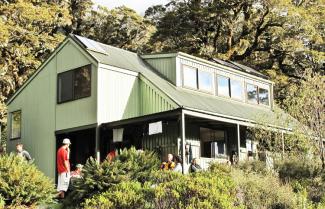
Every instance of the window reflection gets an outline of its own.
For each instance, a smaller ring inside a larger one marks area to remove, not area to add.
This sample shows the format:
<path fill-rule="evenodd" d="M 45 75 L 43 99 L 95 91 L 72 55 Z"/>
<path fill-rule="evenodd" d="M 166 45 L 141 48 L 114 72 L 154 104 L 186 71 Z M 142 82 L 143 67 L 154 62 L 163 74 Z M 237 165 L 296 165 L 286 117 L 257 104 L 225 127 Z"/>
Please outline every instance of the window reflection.
<path fill-rule="evenodd" d="M 267 89 L 259 88 L 259 103 L 266 105 L 269 105 L 269 100 L 268 91 Z"/>
<path fill-rule="evenodd" d="M 201 90 L 208 91 L 212 91 L 213 85 L 213 80 L 212 73 L 207 72 L 203 71 L 198 71 L 199 88 Z"/>
<path fill-rule="evenodd" d="M 237 80 L 231 80 L 231 96 L 232 98 L 242 100 L 243 98 L 243 89 L 242 82 Z"/>
<path fill-rule="evenodd" d="M 198 69 L 187 66 L 184 65 L 183 68 L 183 85 L 186 87 L 188 87 L 192 88 L 197 89 L 197 70 Z"/>
<path fill-rule="evenodd" d="M 230 96 L 229 87 L 229 80 L 231 80 L 227 77 L 221 76 L 217 76 L 218 90 L 218 95 L 222 96 L 226 96 L 228 97 Z"/>
<path fill-rule="evenodd" d="M 258 103 L 257 92 L 257 87 L 256 85 L 248 84 L 247 85 L 247 101 L 251 103 L 257 104 Z"/>
<path fill-rule="evenodd" d="M 17 112 L 12 112 L 11 115 L 11 131 L 10 138 L 13 139 L 20 138 L 21 136 L 21 111 L 15 111 Z"/>

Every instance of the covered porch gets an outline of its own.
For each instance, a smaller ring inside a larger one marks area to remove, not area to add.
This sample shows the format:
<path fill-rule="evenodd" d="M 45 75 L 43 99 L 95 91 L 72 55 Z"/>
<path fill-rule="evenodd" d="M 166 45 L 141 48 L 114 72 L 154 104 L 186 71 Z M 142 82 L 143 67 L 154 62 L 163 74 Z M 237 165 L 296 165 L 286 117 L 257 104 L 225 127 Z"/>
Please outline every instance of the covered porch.
<path fill-rule="evenodd" d="M 247 123 L 239 120 L 228 119 L 225 117 L 216 116 L 205 113 L 180 108 L 178 109 L 154 114 L 103 124 L 100 127 L 100 156 L 102 160 L 106 158 L 107 153 L 114 149 L 119 149 L 134 146 L 138 149 L 151 150 L 156 152 L 161 161 L 165 161 L 168 153 L 181 156 L 183 160 L 183 172 L 186 173 L 193 157 L 199 159 L 199 163 L 202 168 L 206 169 L 211 161 L 215 161 L 225 163 L 235 163 L 238 161 L 247 159 L 250 156 L 255 157 L 257 152 L 256 144 L 252 143 L 247 133 Z"/>

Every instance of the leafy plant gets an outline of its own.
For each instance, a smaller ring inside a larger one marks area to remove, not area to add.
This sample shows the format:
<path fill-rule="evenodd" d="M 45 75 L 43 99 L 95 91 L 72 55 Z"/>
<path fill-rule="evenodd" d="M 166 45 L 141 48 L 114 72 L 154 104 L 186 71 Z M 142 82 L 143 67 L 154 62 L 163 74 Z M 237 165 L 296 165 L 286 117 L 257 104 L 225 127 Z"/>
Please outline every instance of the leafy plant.
<path fill-rule="evenodd" d="M 15 205 L 31 205 L 44 203 L 48 203 L 52 202 L 55 195 L 55 191 L 53 182 L 51 180 L 38 170 L 36 166 L 15 155 L 11 154 L 12 155 L 4 155 L 0 156 L 0 199 L 5 202 L 6 206 Z"/>
<path fill-rule="evenodd" d="M 269 174 L 246 173 L 238 169 L 233 169 L 232 176 L 237 186 L 238 195 L 241 202 L 243 204 L 249 209 L 263 209 L 261 208 L 270 209 L 294 209 L 298 208 L 297 203 L 296 196 L 289 184 L 282 184 L 276 176 Z"/>
<path fill-rule="evenodd" d="M 82 204 L 85 209 L 105 208 L 106 209 L 115 208 L 124 209 L 153 208 L 152 204 L 148 200 L 152 195 L 153 189 L 136 181 L 125 181 L 127 182 L 122 182 L 113 186 L 106 191 L 89 199 L 86 199 L 84 203 Z"/>
<path fill-rule="evenodd" d="M 158 159 L 153 152 L 136 150 L 134 147 L 130 149 L 125 149 L 121 150 L 118 156 L 114 158 L 111 162 L 106 160 L 100 164 L 95 160 L 91 158 L 89 159 L 83 169 L 83 178 L 76 181 L 72 190 L 70 194 L 67 199 L 66 204 L 80 204 L 84 199 L 93 197 L 93 196 L 106 191 L 110 189 L 121 182 L 128 181 L 137 181 L 143 184 L 149 176 L 150 172 L 154 171 L 159 169 L 159 163 Z"/>

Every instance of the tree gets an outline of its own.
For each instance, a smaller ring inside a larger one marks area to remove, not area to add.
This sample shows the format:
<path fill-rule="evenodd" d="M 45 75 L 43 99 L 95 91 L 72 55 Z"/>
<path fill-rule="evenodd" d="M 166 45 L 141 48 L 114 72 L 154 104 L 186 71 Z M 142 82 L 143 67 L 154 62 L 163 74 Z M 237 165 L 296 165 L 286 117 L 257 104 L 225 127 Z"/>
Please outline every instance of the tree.
<path fill-rule="evenodd" d="M 325 55 L 325 47 L 324 21 L 318 21 L 325 18 L 324 0 L 317 1 L 307 0 L 303 1 L 279 0 L 229 0 L 213 1 L 191 0 L 172 0 L 169 4 L 151 7 L 146 12 L 146 17 L 152 20 L 157 28 L 147 48 L 148 51 L 182 51 L 209 59 L 218 58 L 240 62 L 267 74 L 276 82 L 275 92 L 278 99 L 283 100 L 286 94 L 284 88 L 289 84 L 297 81 L 307 68 L 316 71 L 324 71 Z"/>
<path fill-rule="evenodd" d="M 60 28 L 70 23 L 70 17 L 67 9 L 58 4 L 48 3 L 45 1 L 18 0 L 14 1 L 2 1 L 0 4 L 0 90 L 0 123 L 5 125 L 6 108 L 4 103 L 13 92 L 21 86 L 55 47 L 63 40 L 64 36 L 61 32 L 58 32 Z"/>
<path fill-rule="evenodd" d="M 288 90 L 288 96 L 284 102 L 284 106 L 292 116 L 296 118 L 301 124 L 300 128 L 302 129 L 305 134 L 309 136 L 310 140 L 317 145 L 317 149 L 320 159 L 322 163 L 322 168 L 325 169 L 325 152 L 324 148 L 325 132 L 325 76 L 320 74 L 307 71 L 304 75 L 303 80 L 299 83 L 291 86 Z"/>
<path fill-rule="evenodd" d="M 133 51 L 141 51 L 142 47 L 146 44 L 154 31 L 154 26 L 148 21 L 138 14 L 133 10 L 123 6 L 110 10 L 105 7 L 98 7 L 98 10 L 93 10 L 90 16 L 87 21 L 92 23 L 93 27 L 88 31 L 83 32 L 82 34 L 88 37 L 103 43 L 115 46 L 121 48 Z"/>

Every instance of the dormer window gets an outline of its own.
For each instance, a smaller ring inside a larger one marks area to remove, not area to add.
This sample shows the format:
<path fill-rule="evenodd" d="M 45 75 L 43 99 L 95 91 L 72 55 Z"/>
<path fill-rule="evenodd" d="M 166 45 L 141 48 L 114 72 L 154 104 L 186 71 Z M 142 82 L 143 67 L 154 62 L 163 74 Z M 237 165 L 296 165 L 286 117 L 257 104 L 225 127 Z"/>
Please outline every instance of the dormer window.
<path fill-rule="evenodd" d="M 250 103 L 256 104 L 258 103 L 257 90 L 258 87 L 255 85 L 251 84 L 247 84 L 246 88 L 247 96 L 247 101 Z"/>
<path fill-rule="evenodd" d="M 197 78 L 197 69 L 189 66 L 183 65 L 183 86 L 186 87 L 194 89 L 197 89 L 197 83 L 198 85 Z"/>
<path fill-rule="evenodd" d="M 269 95 L 268 90 L 263 88 L 259 88 L 258 92 L 259 98 L 259 103 L 265 105 L 269 105 Z"/>
<path fill-rule="evenodd" d="M 229 86 L 230 82 L 230 78 L 228 77 L 218 75 L 217 78 L 217 91 L 219 96 L 231 97 L 230 96 L 230 90 Z"/>
<path fill-rule="evenodd" d="M 199 90 L 210 92 L 212 92 L 213 88 L 213 74 L 209 72 L 205 71 L 200 71 L 199 69 L 198 74 L 198 82 Z"/>
<path fill-rule="evenodd" d="M 231 98 L 239 100 L 243 100 L 243 82 L 238 80 L 231 79 Z"/>

